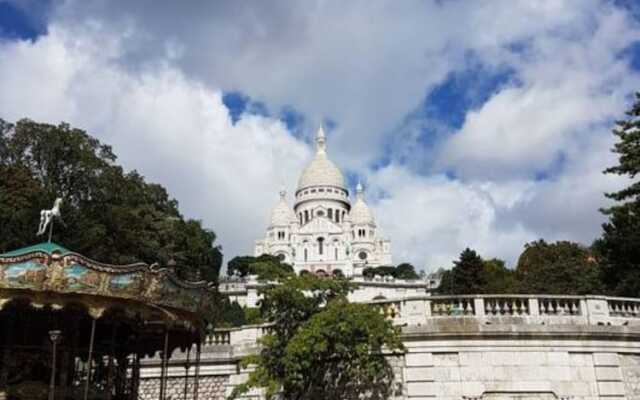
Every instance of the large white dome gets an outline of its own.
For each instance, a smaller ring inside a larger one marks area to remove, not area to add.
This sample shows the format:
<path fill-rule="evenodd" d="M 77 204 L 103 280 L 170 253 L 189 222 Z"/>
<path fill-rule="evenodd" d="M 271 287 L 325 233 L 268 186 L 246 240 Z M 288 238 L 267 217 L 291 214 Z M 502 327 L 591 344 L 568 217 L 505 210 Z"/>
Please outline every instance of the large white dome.
<path fill-rule="evenodd" d="M 345 188 L 344 178 L 340 170 L 332 161 L 327 158 L 326 154 L 322 153 L 318 153 L 312 161 L 303 171 L 298 182 L 298 190 L 313 186 L 333 186 L 341 188 Z"/>
<path fill-rule="evenodd" d="M 332 186 L 346 189 L 345 181 L 342 173 L 338 167 L 327 157 L 324 131 L 321 126 L 316 136 L 317 148 L 316 155 L 309 165 L 303 171 L 298 182 L 298 190 L 314 186 Z"/>

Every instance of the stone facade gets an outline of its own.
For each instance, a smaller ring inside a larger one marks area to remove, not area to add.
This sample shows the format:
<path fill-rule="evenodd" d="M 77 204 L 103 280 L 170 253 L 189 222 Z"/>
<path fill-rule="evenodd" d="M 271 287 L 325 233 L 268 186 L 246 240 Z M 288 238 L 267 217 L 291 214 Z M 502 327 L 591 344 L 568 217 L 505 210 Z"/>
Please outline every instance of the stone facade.
<path fill-rule="evenodd" d="M 198 383 L 198 400 L 225 400 L 225 391 L 229 380 L 229 376 L 204 376 L 199 378 Z M 158 400 L 160 392 L 160 377 L 140 379 L 139 393 L 138 400 Z M 167 381 L 167 392 L 165 396 L 167 400 L 181 400 L 185 399 L 185 381 L 184 377 L 170 377 Z M 194 389 L 195 379 L 192 376 L 187 383 L 186 400 L 195 400 Z"/>
<path fill-rule="evenodd" d="M 387 277 L 376 277 L 369 279 L 362 277 L 352 277 L 350 281 L 358 286 L 348 295 L 350 302 L 366 302 L 383 299 L 401 299 L 427 295 L 433 290 L 437 288 L 439 281 L 427 278 L 414 280 L 407 280 L 395 279 Z M 248 278 L 240 280 L 224 280 L 220 282 L 219 287 L 220 292 L 228 297 L 230 301 L 235 302 L 244 307 L 254 308 L 258 306 L 258 302 L 261 298 L 259 291 L 263 284 L 257 281 L 257 277 L 253 276 L 249 276 Z"/>
<path fill-rule="evenodd" d="M 256 242 L 254 251 L 255 255 L 268 254 L 279 256 L 283 261 L 292 264 L 297 273 L 307 272 L 328 275 L 341 273 L 346 276 L 361 275 L 364 268 L 392 264 L 390 242 L 381 235 L 374 218 L 364 199 L 364 189 L 359 183 L 356 189 L 356 198 L 353 206 L 342 173 L 327 156 L 325 135 L 321 127 L 316 138 L 316 155 L 300 176 L 296 192 L 293 208 L 287 203 L 285 191 L 280 192 L 280 201 L 273 210 L 265 238 Z"/>
<path fill-rule="evenodd" d="M 406 352 L 388 356 L 396 377 L 392 400 L 454 399 L 459 400 L 491 399 L 544 400 L 564 399 L 581 400 L 640 400 L 640 300 L 617 298 L 581 296 L 488 296 L 429 296 L 400 300 L 375 302 L 383 312 L 401 328 Z M 201 379 L 221 379 L 227 396 L 234 386 L 243 382 L 249 374 L 238 365 L 243 356 L 259 351 L 257 340 L 268 332 L 269 326 L 247 326 L 241 328 L 218 330 L 208 338 L 204 348 Z M 143 376 L 159 376 L 156 364 L 143 372 Z M 249 393 L 244 399 L 262 399 L 260 391 Z M 184 370 L 175 361 L 172 377 Z M 182 388 L 179 378 L 174 385 Z"/>

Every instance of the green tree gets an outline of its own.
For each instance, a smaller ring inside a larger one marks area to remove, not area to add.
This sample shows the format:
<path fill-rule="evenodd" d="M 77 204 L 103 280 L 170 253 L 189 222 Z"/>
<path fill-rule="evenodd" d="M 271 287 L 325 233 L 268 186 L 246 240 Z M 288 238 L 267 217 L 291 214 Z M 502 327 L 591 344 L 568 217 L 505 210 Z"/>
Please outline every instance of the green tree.
<path fill-rule="evenodd" d="M 411 280 L 419 279 L 419 275 L 417 274 L 413 265 L 409 263 L 402 263 L 395 267 L 394 277 L 398 279 Z"/>
<path fill-rule="evenodd" d="M 276 280 L 293 272 L 293 267 L 289 264 L 283 263 L 279 257 L 267 254 L 263 254 L 257 257 L 247 256 L 238 256 L 229 261 L 227 265 L 227 275 L 244 277 L 248 275 L 257 275 L 259 280 Z"/>
<path fill-rule="evenodd" d="M 223 299 L 219 304 L 220 309 L 221 307 L 221 314 L 217 327 L 239 327 L 247 324 L 247 319 L 245 314 L 245 310 L 236 302 L 232 302 L 227 299 Z"/>
<path fill-rule="evenodd" d="M 149 183 L 136 171 L 126 172 L 116 164 L 117 159 L 111 148 L 81 130 L 73 128 L 66 124 L 55 125 L 43 124 L 25 119 L 13 124 L 0 120 L 0 223 L 3 231 L 0 237 L 0 252 L 34 244 L 40 209 L 49 208 L 56 197 L 63 197 L 63 217 L 66 225 L 57 224 L 53 239 L 78 252 L 104 262 L 119 264 L 137 261 L 167 263 L 173 259 L 177 265 L 177 272 L 186 277 L 201 277 L 212 281 L 217 277 L 222 261 L 221 248 L 215 245 L 216 233 L 203 227 L 199 221 L 185 219 L 179 212 L 177 203 L 161 185 Z"/>
<path fill-rule="evenodd" d="M 516 282 L 514 270 L 508 268 L 503 260 L 494 258 L 489 260 L 484 260 L 484 272 L 485 278 L 484 280 L 486 284 L 482 292 L 489 294 L 503 294 L 514 293 L 516 289 Z"/>
<path fill-rule="evenodd" d="M 249 273 L 250 265 L 256 261 L 256 257 L 250 256 L 236 256 L 227 263 L 227 276 L 237 276 L 244 277 L 250 274 Z"/>
<path fill-rule="evenodd" d="M 605 170 L 604 173 L 621 175 L 630 178 L 630 184 L 622 190 L 605 195 L 616 202 L 612 207 L 602 210 L 610 219 L 603 226 L 603 234 L 594 244 L 594 248 L 600 257 L 602 268 L 602 278 L 609 293 L 625 296 L 637 296 L 640 291 L 640 181 L 636 180 L 640 169 L 640 93 L 636 93 L 636 99 L 630 110 L 626 112 L 627 118 L 617 122 L 612 132 L 618 139 L 612 151 L 618 154 L 618 164 Z"/>
<path fill-rule="evenodd" d="M 271 332 L 262 339 L 262 351 L 257 355 L 248 357 L 243 365 L 254 364 L 255 370 L 250 373 L 247 383 L 236 388 L 232 397 L 236 397 L 253 387 L 265 388 L 270 399 L 279 392 L 283 399 L 313 400 L 322 398 L 359 399 L 387 399 L 390 392 L 393 375 L 392 371 L 382 352 L 402 349 L 399 332 L 374 306 L 363 304 L 350 304 L 346 297 L 352 287 L 347 280 L 321 278 L 308 274 L 300 276 L 291 273 L 279 279 L 279 284 L 266 288 L 260 306 L 263 317 L 274 324 Z"/>
<path fill-rule="evenodd" d="M 387 266 L 371 267 L 364 268 L 362 274 L 366 277 L 371 278 L 375 276 L 380 276 L 382 277 L 389 276 L 393 277 L 397 279 L 418 279 L 419 275 L 416 273 L 415 269 L 412 264 L 406 263 L 402 263 L 395 267 L 391 266 Z"/>
<path fill-rule="evenodd" d="M 526 244 L 525 249 L 518 259 L 516 270 L 516 275 L 518 282 L 518 291 L 522 293 L 567 294 L 597 294 L 602 292 L 602 284 L 600 280 L 600 272 L 598 264 L 588 248 L 576 243 L 565 241 L 560 241 L 553 243 L 547 243 L 543 239 Z"/>
<path fill-rule="evenodd" d="M 442 276 L 442 280 L 438 292 L 444 294 L 480 294 L 485 292 L 487 286 L 486 277 L 484 271 L 484 262 L 480 256 L 473 250 L 467 248 L 461 254 L 459 259 L 454 262 L 454 266 L 450 271 L 446 271 Z"/>

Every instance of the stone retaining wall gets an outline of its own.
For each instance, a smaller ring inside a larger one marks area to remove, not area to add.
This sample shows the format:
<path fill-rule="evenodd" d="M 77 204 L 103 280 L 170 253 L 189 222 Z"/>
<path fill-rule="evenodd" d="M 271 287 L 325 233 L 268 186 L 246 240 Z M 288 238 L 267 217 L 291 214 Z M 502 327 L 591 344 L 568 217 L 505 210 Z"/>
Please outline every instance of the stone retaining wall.
<path fill-rule="evenodd" d="M 229 380 L 229 376 L 205 376 L 199 378 L 198 389 L 198 400 L 224 400 L 226 387 Z M 155 400 L 159 399 L 160 385 L 160 378 L 148 378 L 141 379 L 139 389 L 139 400 Z M 172 377 L 167 380 L 166 400 L 181 400 L 185 399 L 184 394 L 185 389 L 184 378 Z M 187 384 L 187 395 L 186 400 L 194 400 L 194 380 L 192 377 Z"/>

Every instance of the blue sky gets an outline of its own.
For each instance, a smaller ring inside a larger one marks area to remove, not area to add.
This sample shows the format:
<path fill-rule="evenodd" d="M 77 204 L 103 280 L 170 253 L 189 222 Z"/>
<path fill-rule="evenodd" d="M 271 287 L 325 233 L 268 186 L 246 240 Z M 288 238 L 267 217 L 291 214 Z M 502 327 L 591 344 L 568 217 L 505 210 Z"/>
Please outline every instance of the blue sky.
<path fill-rule="evenodd" d="M 330 157 L 342 168 L 352 186 L 360 179 L 367 184 L 367 198 L 382 230 L 392 241 L 396 262 L 409 261 L 426 270 L 447 266 L 468 245 L 487 257 L 502 257 L 513 265 L 527 240 L 573 240 L 588 244 L 598 235 L 603 218 L 596 210 L 607 204 L 603 194 L 625 184 L 623 179 L 602 175 L 601 171 L 613 163 L 611 125 L 623 115 L 640 83 L 640 7 L 636 1 L 439 1 L 371 2 L 363 1 L 251 2 L 64 1 L 0 0 L 0 117 L 11 120 L 27 117 L 53 123 L 63 120 L 83 128 L 113 146 L 123 164 L 168 187 L 188 216 L 200 219 L 217 232 L 228 257 L 252 252 L 252 242 L 262 235 L 281 185 L 293 192 L 299 173 L 310 157 L 312 136 L 321 123 L 328 129 Z"/>

